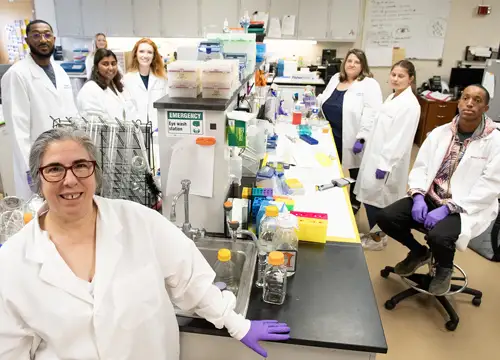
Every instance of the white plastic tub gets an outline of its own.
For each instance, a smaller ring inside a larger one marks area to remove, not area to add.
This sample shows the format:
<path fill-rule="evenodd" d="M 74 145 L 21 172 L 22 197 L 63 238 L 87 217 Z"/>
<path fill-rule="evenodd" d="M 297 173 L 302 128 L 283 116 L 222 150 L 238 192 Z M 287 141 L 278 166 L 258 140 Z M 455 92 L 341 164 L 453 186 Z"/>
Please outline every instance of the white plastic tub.
<path fill-rule="evenodd" d="M 195 87 L 199 83 L 200 79 L 200 74 L 201 62 L 195 61 L 176 61 L 168 65 L 168 82 L 169 86 L 174 87 Z"/>
<path fill-rule="evenodd" d="M 203 87 L 208 84 L 227 84 L 223 87 L 230 87 L 237 74 L 235 67 L 235 62 L 231 60 L 213 60 L 205 63 L 202 70 L 202 76 L 201 78 Z"/>
<path fill-rule="evenodd" d="M 230 99 L 233 93 L 231 86 L 227 87 L 224 85 L 209 84 L 211 85 L 203 86 L 202 95 L 203 98 L 222 99 Z"/>
<path fill-rule="evenodd" d="M 174 87 L 169 87 L 168 89 L 168 93 L 169 97 L 174 98 L 197 98 L 200 93 L 200 86 L 198 85 L 193 87 L 189 87 L 185 86 L 185 87 L 180 86 Z"/>

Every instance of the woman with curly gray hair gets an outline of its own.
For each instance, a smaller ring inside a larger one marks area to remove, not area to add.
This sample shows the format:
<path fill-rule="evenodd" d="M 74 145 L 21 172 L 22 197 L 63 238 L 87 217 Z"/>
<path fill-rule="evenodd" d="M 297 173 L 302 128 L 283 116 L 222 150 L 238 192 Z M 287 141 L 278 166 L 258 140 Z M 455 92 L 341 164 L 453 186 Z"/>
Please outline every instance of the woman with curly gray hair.
<path fill-rule="evenodd" d="M 263 356 L 266 351 L 257 343 L 261 340 L 287 340 L 290 329 L 285 324 L 265 321 L 250 321 L 233 311 L 237 299 L 232 292 L 219 290 L 214 284 L 215 273 L 192 241 L 179 229 L 160 214 L 142 205 L 128 201 L 105 199 L 94 195 L 102 174 L 96 162 L 96 148 L 86 135 L 71 129 L 53 129 L 41 134 L 32 146 L 30 157 L 30 169 L 37 191 L 45 198 L 45 203 L 33 220 L 0 248 L 0 360 L 48 359 L 167 360 L 179 360 L 179 331 L 173 304 L 186 311 L 193 310 L 219 328 L 226 327 L 230 335 Z"/>

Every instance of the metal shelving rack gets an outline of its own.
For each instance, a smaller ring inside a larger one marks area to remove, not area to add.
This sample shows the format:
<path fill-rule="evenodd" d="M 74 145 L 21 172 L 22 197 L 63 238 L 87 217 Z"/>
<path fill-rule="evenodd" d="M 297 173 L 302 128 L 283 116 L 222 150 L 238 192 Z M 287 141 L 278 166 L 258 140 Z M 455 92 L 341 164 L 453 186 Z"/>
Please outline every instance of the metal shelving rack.
<path fill-rule="evenodd" d="M 150 166 L 153 157 L 152 152 L 152 125 L 150 121 L 143 125 L 140 120 L 132 121 L 120 121 L 116 119 L 112 121 L 106 121 L 99 117 L 78 118 L 53 119 L 53 128 L 69 126 L 83 131 L 88 134 L 98 149 L 100 157 L 97 161 L 103 173 L 102 183 L 98 191 L 98 195 L 108 198 L 129 200 L 140 203 L 151 208 L 157 207 L 161 197 L 157 186 L 154 181 Z"/>

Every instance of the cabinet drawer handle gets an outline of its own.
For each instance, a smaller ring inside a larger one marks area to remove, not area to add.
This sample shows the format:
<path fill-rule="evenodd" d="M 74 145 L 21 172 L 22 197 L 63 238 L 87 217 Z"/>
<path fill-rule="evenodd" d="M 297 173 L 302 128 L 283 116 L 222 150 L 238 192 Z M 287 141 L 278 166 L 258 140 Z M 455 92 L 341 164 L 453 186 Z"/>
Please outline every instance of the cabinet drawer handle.
<path fill-rule="evenodd" d="M 437 115 L 437 118 L 441 119 L 445 118 L 445 116 L 439 115 Z"/>
<path fill-rule="evenodd" d="M 438 105 L 439 108 L 444 108 L 448 107 L 448 105 Z"/>

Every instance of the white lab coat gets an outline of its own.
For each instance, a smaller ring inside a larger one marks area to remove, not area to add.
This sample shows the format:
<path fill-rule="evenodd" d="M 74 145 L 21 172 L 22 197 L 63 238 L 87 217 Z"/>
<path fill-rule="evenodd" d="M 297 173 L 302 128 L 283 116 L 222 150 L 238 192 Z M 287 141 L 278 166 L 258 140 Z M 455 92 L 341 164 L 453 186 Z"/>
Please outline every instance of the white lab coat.
<path fill-rule="evenodd" d="M 191 240 L 160 214 L 141 205 L 127 201 L 106 199 L 95 196 L 95 201 L 99 209 L 96 231 L 96 270 L 93 282 L 93 291 L 89 291 L 89 283 L 76 277 L 66 264 L 45 232 L 41 230 L 37 218 L 27 225 L 0 248 L 0 360 L 28 360 L 30 351 L 35 352 L 37 360 L 87 359 L 124 360 L 179 360 L 179 332 L 173 304 L 184 310 L 196 309 L 197 313 L 219 328 L 225 326 L 233 337 L 240 341 L 249 330 L 250 322 L 234 312 L 235 296 L 227 291 L 222 293 L 213 284 L 215 273 Z"/>
<path fill-rule="evenodd" d="M 483 138 L 471 142 L 467 148 L 463 157 L 452 176 L 451 181 L 452 200 L 466 211 L 460 214 L 461 222 L 461 233 L 456 243 L 457 249 L 465 251 L 470 240 L 483 233 L 497 216 L 498 210 L 498 198 L 500 194 L 500 132 L 496 130 Z M 451 128 L 452 124 L 448 123 L 433 130 L 423 143 L 409 176 L 409 189 L 430 189 L 445 156 L 453 137 Z"/>
<path fill-rule="evenodd" d="M 382 94 L 380 86 L 376 80 L 372 78 L 366 77 L 361 81 L 355 80 L 344 95 L 343 110 L 343 118 L 342 139 L 343 145 L 341 162 L 343 167 L 347 169 L 359 168 L 361 163 L 362 153 L 355 155 L 352 151 L 353 146 L 357 139 L 368 139 L 378 109 L 382 103 Z M 327 101 L 338 86 L 340 73 L 336 73 L 330 80 L 324 92 L 317 97 L 318 104 L 322 108 L 323 104 Z"/>
<path fill-rule="evenodd" d="M 383 104 L 375 121 L 371 135 L 367 140 L 361 165 L 354 191 L 358 200 L 363 203 L 381 208 L 383 208 L 404 197 L 406 193 L 411 156 L 412 145 L 418 125 L 420 116 L 420 104 L 409 86 L 396 99 L 392 93 Z M 376 179 L 375 175 L 377 169 L 389 172 L 384 179 Z"/>
<path fill-rule="evenodd" d="M 58 118 L 73 117 L 78 115 L 74 101 L 71 83 L 67 74 L 57 63 L 51 61 L 56 78 L 57 89 L 53 84 L 42 68 L 36 64 L 31 55 L 14 64 L 4 75 L 1 82 L 2 92 L 3 111 L 12 150 L 13 154 L 14 170 L 15 195 L 28 200 L 32 193 L 28 185 L 26 173 L 29 169 L 29 153 L 32 144 L 41 133 L 53 128 L 53 120 L 49 117 Z"/>
<path fill-rule="evenodd" d="M 122 93 L 118 92 L 116 93 L 108 87 L 104 91 L 94 80 L 88 80 L 77 95 L 77 106 L 81 116 L 84 117 L 98 116 L 105 120 L 110 121 L 117 119 L 122 121 L 125 120 L 137 120 L 137 111 L 126 89 Z"/>
<path fill-rule="evenodd" d="M 87 54 L 85 61 L 85 64 L 87 80 L 89 80 L 90 79 L 94 64 L 94 60 L 95 54 L 94 52 Z"/>
<path fill-rule="evenodd" d="M 151 73 L 150 73 L 148 85 L 148 90 L 144 85 L 139 72 L 128 72 L 124 77 L 124 84 L 132 100 L 135 104 L 138 111 L 138 117 L 144 124 L 148 119 L 152 122 L 153 130 L 157 129 L 158 125 L 157 110 L 153 107 L 153 103 L 167 94 L 167 79 L 158 77 Z"/>

